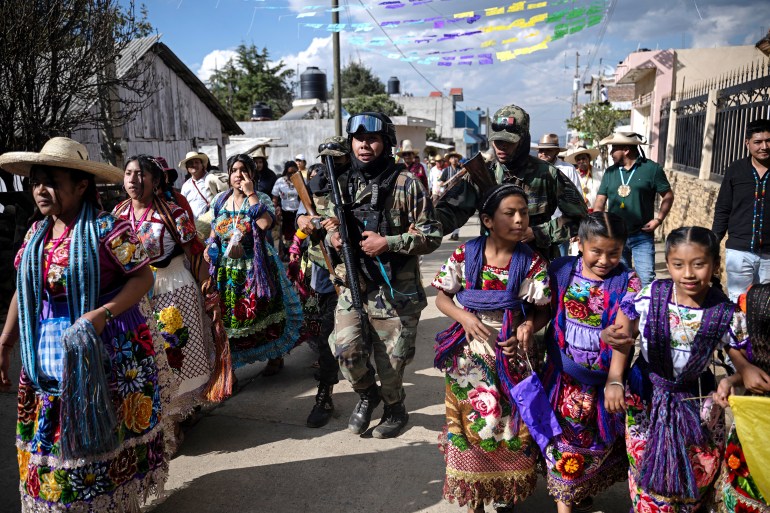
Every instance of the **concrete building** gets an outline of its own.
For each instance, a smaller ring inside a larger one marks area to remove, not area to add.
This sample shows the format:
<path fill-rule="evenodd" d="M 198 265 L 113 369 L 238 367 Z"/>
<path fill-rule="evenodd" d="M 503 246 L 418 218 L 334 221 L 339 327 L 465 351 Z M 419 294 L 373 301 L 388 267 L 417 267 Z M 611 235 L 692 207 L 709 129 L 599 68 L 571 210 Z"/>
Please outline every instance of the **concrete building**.
<path fill-rule="evenodd" d="M 676 92 L 695 86 L 704 81 L 715 78 L 724 73 L 760 60 L 764 61 L 766 57 L 759 49 L 752 45 L 727 47 L 690 49 L 644 50 L 632 53 L 616 67 L 615 84 L 633 84 L 634 88 L 630 122 L 632 130 L 646 136 L 651 145 L 649 156 L 652 160 L 658 160 L 661 110 L 664 102 Z"/>

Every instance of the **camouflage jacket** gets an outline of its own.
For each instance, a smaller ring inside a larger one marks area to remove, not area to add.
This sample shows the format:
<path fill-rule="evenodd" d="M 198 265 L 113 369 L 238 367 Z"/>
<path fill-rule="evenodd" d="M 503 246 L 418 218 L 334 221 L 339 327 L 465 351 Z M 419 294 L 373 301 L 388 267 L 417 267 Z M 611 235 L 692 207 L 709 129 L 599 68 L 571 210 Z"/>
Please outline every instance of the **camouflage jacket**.
<path fill-rule="evenodd" d="M 389 285 L 360 275 L 361 286 L 366 289 L 368 315 L 373 318 L 387 318 L 418 313 L 427 306 L 427 299 L 421 281 L 419 262 L 419 255 L 429 254 L 439 247 L 442 237 L 441 227 L 437 220 L 430 196 L 418 178 L 404 168 L 398 173 L 391 191 L 380 202 L 384 227 L 377 231 L 387 239 L 388 250 L 383 254 L 391 258 L 391 276 Z M 371 199 L 371 190 L 362 183 L 353 193 L 353 205 L 367 205 Z M 344 288 L 339 302 L 343 308 L 350 305 L 350 293 Z M 377 269 L 379 265 L 376 259 L 370 259 L 362 254 L 362 260 L 369 259 Z M 328 212 L 333 216 L 333 204 L 328 200 Z M 345 276 L 344 270 L 337 269 L 338 276 Z M 339 181 L 347 184 L 347 179 L 343 176 Z M 413 233 L 409 229 L 411 224 L 415 229 Z"/>
<path fill-rule="evenodd" d="M 580 191 L 564 174 L 555 167 L 535 157 L 527 156 L 527 162 L 523 170 L 514 175 L 501 163 L 496 163 L 493 170 L 496 183 L 510 183 L 521 186 L 528 195 L 529 225 L 533 230 L 535 237 L 534 246 L 550 258 L 558 255 L 557 246 L 576 235 L 581 220 L 587 216 L 587 208 Z M 561 218 L 551 219 L 557 208 L 562 212 Z"/>

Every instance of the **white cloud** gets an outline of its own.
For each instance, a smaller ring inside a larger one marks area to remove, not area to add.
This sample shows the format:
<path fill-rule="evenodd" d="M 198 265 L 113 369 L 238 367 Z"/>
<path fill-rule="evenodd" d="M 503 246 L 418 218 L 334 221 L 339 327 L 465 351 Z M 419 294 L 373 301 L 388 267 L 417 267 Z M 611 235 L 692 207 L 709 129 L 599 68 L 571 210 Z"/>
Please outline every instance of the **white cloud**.
<path fill-rule="evenodd" d="M 237 55 L 237 51 L 230 49 L 223 50 L 214 50 L 205 56 L 197 72 L 197 76 L 204 82 L 206 82 L 216 69 L 221 69 L 230 59 L 234 59 Z"/>
<path fill-rule="evenodd" d="M 331 86 L 332 64 L 332 36 L 325 37 L 315 37 L 310 43 L 307 48 L 295 54 L 284 55 L 280 58 L 288 68 L 296 71 L 298 67 L 300 75 L 308 66 L 316 66 L 326 71 L 329 76 L 327 81 Z"/>

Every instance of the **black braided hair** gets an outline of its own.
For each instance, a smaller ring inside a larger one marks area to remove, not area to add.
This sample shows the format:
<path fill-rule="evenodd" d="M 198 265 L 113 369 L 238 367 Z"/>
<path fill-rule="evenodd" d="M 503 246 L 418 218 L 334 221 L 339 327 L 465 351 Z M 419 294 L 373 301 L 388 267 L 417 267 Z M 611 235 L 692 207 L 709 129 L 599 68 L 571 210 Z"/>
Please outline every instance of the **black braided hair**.
<path fill-rule="evenodd" d="M 626 225 L 622 218 L 616 214 L 609 212 L 597 212 L 591 213 L 581 222 L 578 233 L 581 241 L 585 241 L 595 237 L 602 237 L 626 243 L 628 233 Z"/>

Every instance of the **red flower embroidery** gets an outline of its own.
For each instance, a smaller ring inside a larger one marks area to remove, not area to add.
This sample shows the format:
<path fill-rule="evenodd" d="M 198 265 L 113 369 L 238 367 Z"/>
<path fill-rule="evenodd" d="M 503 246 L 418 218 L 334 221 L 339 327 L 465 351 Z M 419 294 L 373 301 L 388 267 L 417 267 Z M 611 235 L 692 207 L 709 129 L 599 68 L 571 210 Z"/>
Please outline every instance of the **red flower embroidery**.
<path fill-rule="evenodd" d="M 585 461 L 583 455 L 577 453 L 563 452 L 560 460 L 556 464 L 556 468 L 562 475 L 565 479 L 570 480 L 576 479 L 583 474 Z"/>
<path fill-rule="evenodd" d="M 462 263 L 465 259 L 465 255 L 464 251 L 460 248 L 458 248 L 455 252 L 453 256 L 454 260 L 458 263 Z"/>
<path fill-rule="evenodd" d="M 506 286 L 503 282 L 497 279 L 492 279 L 483 283 L 482 290 L 505 290 Z"/>
<path fill-rule="evenodd" d="M 38 470 L 37 466 L 30 466 L 28 472 L 26 485 L 27 487 L 27 492 L 31 497 L 36 498 L 39 496 L 40 486 L 40 482 L 39 477 Z"/>
<path fill-rule="evenodd" d="M 153 342 L 151 331 L 147 325 L 143 323 L 138 326 L 137 327 L 132 340 L 140 345 L 148 356 L 154 356 L 155 352 Z"/>
<path fill-rule="evenodd" d="M 725 461 L 727 465 L 731 480 L 738 476 L 744 477 L 748 476 L 748 468 L 741 447 L 732 442 L 727 445 L 726 452 Z"/>
<path fill-rule="evenodd" d="M 565 305 L 569 314 L 572 318 L 579 319 L 583 319 L 588 317 L 590 313 L 586 305 L 574 300 L 568 300 Z"/>
<path fill-rule="evenodd" d="M 247 319 L 247 307 L 248 303 L 242 299 L 236 303 L 233 312 L 236 319 L 242 321 Z"/>
<path fill-rule="evenodd" d="M 178 370 L 182 368 L 183 361 L 184 359 L 184 355 L 181 348 L 177 347 L 169 347 L 165 349 L 168 362 L 169 366 L 173 369 Z"/>

